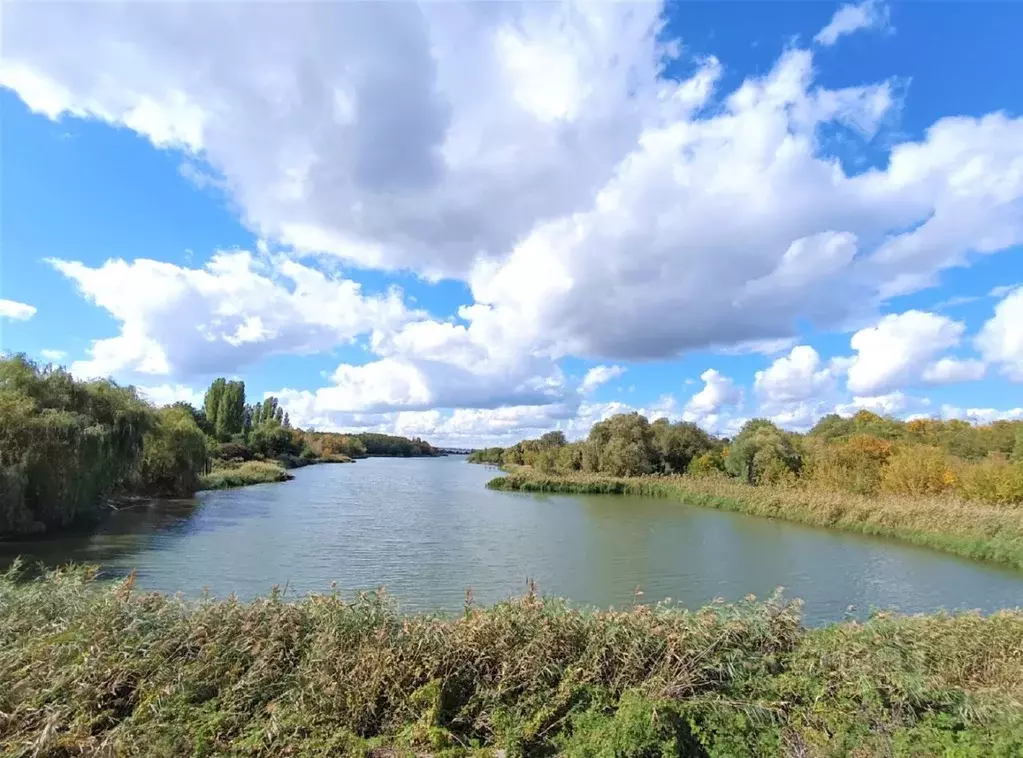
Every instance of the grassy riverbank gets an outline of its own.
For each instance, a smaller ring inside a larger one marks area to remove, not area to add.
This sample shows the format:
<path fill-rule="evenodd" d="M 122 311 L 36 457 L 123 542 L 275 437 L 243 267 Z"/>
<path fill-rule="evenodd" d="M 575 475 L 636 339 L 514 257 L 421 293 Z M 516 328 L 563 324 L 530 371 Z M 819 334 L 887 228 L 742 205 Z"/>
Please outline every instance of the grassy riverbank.
<path fill-rule="evenodd" d="M 487 608 L 469 607 L 461 617 L 400 616 L 386 600 L 369 594 L 345 603 L 337 596 L 310 597 L 290 604 L 275 595 L 246 604 L 231 600 L 193 603 L 174 597 L 139 593 L 128 583 L 101 588 L 80 568 L 28 583 L 0 577 L 0 746 L 10 755 L 358 755 L 379 747 L 433 755 L 502 747 L 514 755 L 838 756 L 1019 755 L 1023 747 L 1023 611 L 1004 611 L 988 617 L 974 615 L 886 618 L 807 631 L 800 624 L 798 603 L 748 601 L 689 612 L 661 606 L 584 613 L 533 595 Z"/>
<path fill-rule="evenodd" d="M 199 490 L 225 489 L 256 484 L 289 481 L 295 477 L 277 462 L 252 460 L 244 462 L 218 462 L 210 472 L 200 478 Z"/>
<path fill-rule="evenodd" d="M 492 480 L 488 485 L 491 489 L 559 493 L 632 494 L 672 498 L 696 505 L 797 522 L 810 525 L 892 538 L 974 559 L 997 562 L 1023 569 L 1023 507 L 997 506 L 939 496 L 858 495 L 803 486 L 748 485 L 722 477 L 661 476 L 615 477 L 588 474 L 544 475 L 524 467 L 510 467 L 510 474 Z"/>

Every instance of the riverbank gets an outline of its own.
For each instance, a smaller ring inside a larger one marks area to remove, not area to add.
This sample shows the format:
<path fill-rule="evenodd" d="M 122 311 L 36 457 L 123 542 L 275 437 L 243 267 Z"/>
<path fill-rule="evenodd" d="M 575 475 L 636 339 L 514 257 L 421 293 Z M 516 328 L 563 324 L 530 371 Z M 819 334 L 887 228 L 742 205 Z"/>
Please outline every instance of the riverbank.
<path fill-rule="evenodd" d="M 722 477 L 663 476 L 613 477 L 598 475 L 544 475 L 524 467 L 510 467 L 508 474 L 491 480 L 487 486 L 494 490 L 579 494 L 629 494 L 671 498 L 704 507 L 796 522 L 809 525 L 895 539 L 978 560 L 991 561 L 1023 569 L 1023 507 L 995 506 L 941 497 L 867 496 L 795 486 L 747 485 Z"/>
<path fill-rule="evenodd" d="M 386 598 L 368 593 L 346 602 L 333 594 L 286 602 L 277 594 L 245 604 L 235 600 L 190 602 L 179 597 L 139 593 L 130 580 L 113 587 L 99 585 L 84 568 L 24 583 L 11 571 L 0 582 L 0 744 L 8 754 L 212 755 L 371 754 L 374 747 L 451 756 L 494 747 L 522 755 L 911 755 L 1018 755 L 1023 748 L 1023 610 L 981 615 L 887 617 L 808 630 L 800 624 L 799 603 L 774 600 L 713 605 L 694 612 L 662 606 L 585 613 L 535 594 L 482 609 L 470 605 L 460 617 L 402 616 Z"/>

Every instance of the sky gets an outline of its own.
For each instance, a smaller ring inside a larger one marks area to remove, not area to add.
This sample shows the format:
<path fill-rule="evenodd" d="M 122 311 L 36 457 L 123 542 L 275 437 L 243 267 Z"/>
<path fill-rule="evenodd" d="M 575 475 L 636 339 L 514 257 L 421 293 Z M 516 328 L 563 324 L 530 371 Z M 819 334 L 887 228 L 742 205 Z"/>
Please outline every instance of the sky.
<path fill-rule="evenodd" d="M 7 3 L 4 10 L 0 67 L 0 350 L 66 366 L 75 376 L 132 383 L 155 403 L 200 400 L 216 376 L 243 378 L 250 400 L 274 394 L 301 428 L 387 431 L 457 446 L 504 445 L 557 428 L 578 439 L 601 417 L 636 410 L 732 435 L 750 417 L 767 417 L 792 430 L 808 430 L 822 415 L 867 410 L 904 418 L 1023 419 L 1023 101 L 1020 3 L 818 3 L 814 2 L 604 3 Z"/>

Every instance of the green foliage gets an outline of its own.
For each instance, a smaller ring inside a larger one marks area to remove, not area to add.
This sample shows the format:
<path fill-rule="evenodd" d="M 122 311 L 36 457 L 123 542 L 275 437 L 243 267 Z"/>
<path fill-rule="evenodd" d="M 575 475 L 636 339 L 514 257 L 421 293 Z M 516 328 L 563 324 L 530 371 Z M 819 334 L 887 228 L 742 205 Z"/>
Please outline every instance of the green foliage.
<path fill-rule="evenodd" d="M 710 435 L 692 422 L 680 422 L 672 425 L 667 419 L 659 419 L 652 424 L 661 469 L 668 473 L 685 473 L 693 460 L 711 450 L 714 445 L 714 440 Z"/>
<path fill-rule="evenodd" d="M 234 599 L 193 601 L 134 591 L 131 580 L 101 588 L 85 569 L 71 569 L 26 583 L 13 572 L 0 578 L 0 713 L 0 753 L 15 755 L 231 756 L 326 755 L 469 755 L 474 749 L 503 748 L 511 755 L 722 757 L 924 755 L 1018 756 L 1023 745 L 1023 687 L 1018 660 L 1023 644 L 1023 612 L 889 618 L 808 630 L 801 625 L 798 603 L 753 599 L 689 612 L 671 605 L 639 606 L 619 611 L 581 611 L 535 593 L 488 608 L 473 607 L 455 618 L 399 614 L 387 597 L 374 592 L 344 599 L 334 594 L 284 603 L 278 593 L 245 604 Z"/>
<path fill-rule="evenodd" d="M 699 476 L 725 471 L 737 480 L 756 485 L 786 484 L 867 495 L 884 493 L 924 496 L 955 496 L 1005 506 L 1023 504 L 1023 459 L 1023 422 L 1002 421 L 976 426 L 961 421 L 917 420 L 905 422 L 861 410 L 853 418 L 827 415 L 805 436 L 784 431 L 766 419 L 751 419 L 727 447 L 694 424 L 659 419 L 651 424 L 639 414 L 621 414 L 595 424 L 585 442 L 561 445 L 556 455 L 545 451 L 554 449 L 545 441 L 555 439 L 552 432 L 538 440 L 525 440 L 507 448 L 492 448 L 474 453 L 469 461 L 512 466 L 534 466 L 540 473 L 570 475 L 580 472 L 613 476 L 675 475 L 684 473 Z"/>
<path fill-rule="evenodd" d="M 405 437 L 375 433 L 360 433 L 352 436 L 360 441 L 365 449 L 365 454 L 373 456 L 415 457 L 440 455 L 440 453 L 427 442 L 418 437 L 410 439 Z"/>
<path fill-rule="evenodd" d="M 66 526 L 76 521 L 98 516 L 105 498 L 138 482 L 145 436 L 154 428 L 155 419 L 151 409 L 131 387 L 121 387 L 109 381 L 80 382 L 62 369 L 43 368 L 21 356 L 0 358 L 0 511 L 0 534 L 31 532 Z"/>
<path fill-rule="evenodd" d="M 252 460 L 244 462 L 223 461 L 216 464 L 210 472 L 201 477 L 199 484 L 199 489 L 206 490 L 231 488 L 263 483 L 270 483 L 287 481 L 293 478 L 278 462 Z"/>
<path fill-rule="evenodd" d="M 654 432 L 646 418 L 638 413 L 616 415 L 597 423 L 593 426 L 587 439 L 587 445 L 590 450 L 591 461 L 595 462 L 598 471 L 615 476 L 636 476 L 650 473 L 657 469 L 658 455 Z"/>
<path fill-rule="evenodd" d="M 693 459 L 688 466 L 687 472 L 690 476 L 699 477 L 726 473 L 725 460 L 722 449 L 716 448 Z"/>
<path fill-rule="evenodd" d="M 177 406 L 171 406 L 155 411 L 156 422 L 144 438 L 138 490 L 154 496 L 180 496 L 193 494 L 199 486 L 200 477 L 207 472 L 209 457 L 207 438 L 198 427 L 191 413 Z"/>
<path fill-rule="evenodd" d="M 217 428 L 217 422 L 221 406 L 221 402 L 226 388 L 226 379 L 222 378 L 218 378 L 211 383 L 204 396 L 204 412 L 210 426 L 210 432 L 213 433 Z"/>
<path fill-rule="evenodd" d="M 801 458 L 793 442 L 793 437 L 766 419 L 752 419 L 745 424 L 730 446 L 725 464 L 727 472 L 749 484 L 776 483 L 794 478 L 801 466 Z"/>
<path fill-rule="evenodd" d="M 285 429 L 274 420 L 269 422 L 262 422 L 251 430 L 249 437 L 249 447 L 256 455 L 269 458 L 276 458 L 289 453 L 299 454 L 301 447 L 296 442 L 290 430 Z"/>
<path fill-rule="evenodd" d="M 567 444 L 567 440 L 564 433 L 559 430 L 544 433 L 539 439 L 538 443 L 541 448 L 554 448 L 561 447 Z"/>
<path fill-rule="evenodd" d="M 495 465 L 501 465 L 504 452 L 504 448 L 498 447 L 493 447 L 475 451 L 468 456 L 468 462 L 475 463 L 479 463 Z"/>
<path fill-rule="evenodd" d="M 248 446 L 232 442 L 218 444 L 213 454 L 216 459 L 223 460 L 236 460 L 243 461 L 252 459 L 252 451 Z"/>

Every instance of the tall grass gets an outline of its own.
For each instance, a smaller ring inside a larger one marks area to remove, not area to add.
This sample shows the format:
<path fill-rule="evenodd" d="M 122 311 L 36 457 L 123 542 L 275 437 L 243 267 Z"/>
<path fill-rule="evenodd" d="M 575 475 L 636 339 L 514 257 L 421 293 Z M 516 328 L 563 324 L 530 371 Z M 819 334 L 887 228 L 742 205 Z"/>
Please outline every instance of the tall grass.
<path fill-rule="evenodd" d="M 1023 508 L 1016 506 L 1000 506 L 942 496 L 927 497 L 890 494 L 868 496 L 809 486 L 749 486 L 724 477 L 657 476 L 620 478 L 583 474 L 564 476 L 543 475 L 522 467 L 512 467 L 509 475 L 496 478 L 487 485 L 492 489 L 537 492 L 630 494 L 672 498 L 696 505 L 871 535 L 888 537 L 974 559 L 997 562 L 1023 569 Z"/>
<path fill-rule="evenodd" d="M 199 489 L 204 490 L 230 488 L 262 483 L 282 482 L 290 480 L 295 477 L 286 471 L 282 466 L 275 462 L 254 460 L 242 462 L 234 462 L 228 461 L 218 462 L 209 473 L 201 477 Z"/>
<path fill-rule="evenodd" d="M 129 580 L 116 587 L 98 587 L 87 570 L 78 567 L 26 583 L 13 571 L 0 578 L 0 747 L 9 755 L 61 756 L 78 755 L 360 755 L 384 747 L 419 755 L 455 755 L 498 746 L 513 755 L 632 756 L 1018 755 L 1023 746 L 1023 611 L 1004 611 L 989 617 L 966 615 L 876 619 L 807 631 L 801 626 L 797 602 L 744 600 L 691 612 L 664 605 L 587 613 L 534 593 L 484 609 L 470 603 L 460 617 L 401 616 L 387 598 L 370 592 L 346 601 L 334 593 L 285 603 L 278 592 L 252 602 L 199 600 L 139 593 Z"/>

